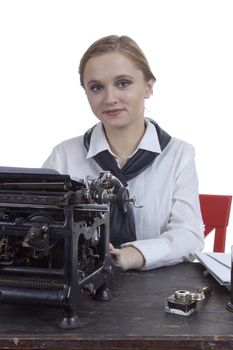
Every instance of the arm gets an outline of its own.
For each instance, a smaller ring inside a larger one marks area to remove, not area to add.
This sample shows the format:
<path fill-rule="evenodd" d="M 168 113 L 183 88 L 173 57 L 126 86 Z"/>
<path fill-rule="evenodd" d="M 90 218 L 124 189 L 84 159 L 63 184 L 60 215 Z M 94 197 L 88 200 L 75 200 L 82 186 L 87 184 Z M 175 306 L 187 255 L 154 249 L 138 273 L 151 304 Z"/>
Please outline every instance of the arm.
<path fill-rule="evenodd" d="M 193 252 L 202 250 L 204 245 L 204 232 L 200 209 L 198 187 L 198 180 L 195 167 L 194 158 L 194 149 L 189 147 L 181 155 L 174 174 L 174 184 L 172 194 L 172 203 L 170 216 L 166 226 L 163 232 L 155 238 L 140 240 L 124 244 L 123 247 L 127 247 L 132 246 L 138 250 L 144 256 L 145 262 L 143 269 L 149 269 L 156 268 L 161 266 L 175 264 L 184 261 L 191 260 Z"/>

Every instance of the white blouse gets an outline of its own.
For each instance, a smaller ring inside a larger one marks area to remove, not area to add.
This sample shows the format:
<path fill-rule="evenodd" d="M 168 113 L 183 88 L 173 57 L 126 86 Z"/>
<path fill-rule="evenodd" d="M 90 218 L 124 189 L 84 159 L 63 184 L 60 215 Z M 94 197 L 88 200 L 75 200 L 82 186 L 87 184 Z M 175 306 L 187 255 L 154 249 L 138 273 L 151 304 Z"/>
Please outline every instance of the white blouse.
<path fill-rule="evenodd" d="M 191 260 L 194 253 L 203 249 L 204 243 L 204 228 L 200 210 L 198 186 L 198 180 L 195 166 L 193 146 L 183 141 L 172 138 L 168 144 L 162 152 L 160 146 L 156 130 L 153 124 L 148 119 L 146 130 L 138 148 L 160 153 L 151 165 L 136 177 L 128 181 L 128 189 L 131 197 L 135 197 L 138 205 L 143 207 L 134 209 L 137 241 L 127 243 L 123 246 L 134 246 L 143 254 L 145 261 L 144 270 Z M 54 169 L 63 174 L 68 174 L 75 179 L 85 178 L 88 174 L 97 178 L 102 170 L 92 157 L 96 154 L 106 149 L 110 150 L 101 123 L 98 123 L 92 134 L 89 151 L 87 152 L 83 144 L 83 136 L 76 137 L 65 141 L 54 147 L 52 153 L 42 166 Z"/>

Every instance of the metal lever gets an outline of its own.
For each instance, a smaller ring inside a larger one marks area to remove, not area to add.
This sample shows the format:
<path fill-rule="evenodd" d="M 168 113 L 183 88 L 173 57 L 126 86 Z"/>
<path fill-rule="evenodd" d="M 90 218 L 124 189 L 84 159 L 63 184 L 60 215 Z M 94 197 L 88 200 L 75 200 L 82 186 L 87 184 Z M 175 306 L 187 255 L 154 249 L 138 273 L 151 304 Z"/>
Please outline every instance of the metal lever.
<path fill-rule="evenodd" d="M 141 208 L 144 206 L 140 205 L 136 205 L 136 198 L 134 195 L 134 197 L 127 199 L 126 202 L 131 203 L 132 203 L 135 208 Z"/>

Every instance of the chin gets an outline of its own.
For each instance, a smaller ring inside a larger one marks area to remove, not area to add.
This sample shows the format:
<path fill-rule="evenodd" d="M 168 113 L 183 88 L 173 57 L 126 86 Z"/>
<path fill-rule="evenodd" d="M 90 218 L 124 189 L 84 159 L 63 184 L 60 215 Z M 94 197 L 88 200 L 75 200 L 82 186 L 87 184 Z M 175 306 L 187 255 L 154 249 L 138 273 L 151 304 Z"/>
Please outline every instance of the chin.
<path fill-rule="evenodd" d="M 107 128 L 113 128 L 120 129 L 125 128 L 131 123 L 127 123 L 126 121 L 121 120 L 117 119 L 119 120 L 103 121 L 104 126 Z"/>

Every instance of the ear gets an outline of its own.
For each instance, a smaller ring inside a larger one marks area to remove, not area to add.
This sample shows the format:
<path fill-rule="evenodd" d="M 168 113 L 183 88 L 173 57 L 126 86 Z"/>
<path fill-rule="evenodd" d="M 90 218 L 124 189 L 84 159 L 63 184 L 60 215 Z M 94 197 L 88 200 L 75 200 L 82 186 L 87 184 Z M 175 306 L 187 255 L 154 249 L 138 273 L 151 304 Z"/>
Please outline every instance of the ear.
<path fill-rule="evenodd" d="M 145 87 L 145 98 L 149 98 L 153 93 L 154 80 L 152 79 L 148 80 L 145 84 L 146 84 Z"/>

